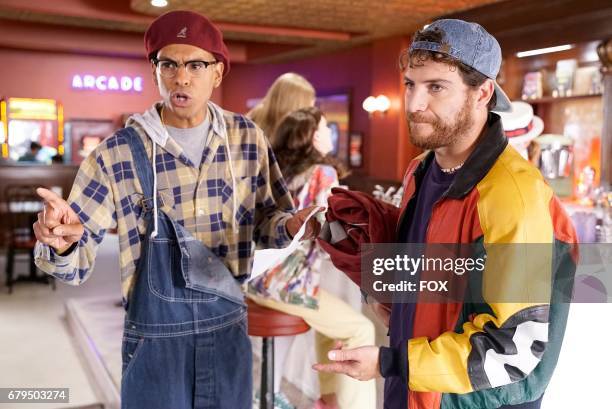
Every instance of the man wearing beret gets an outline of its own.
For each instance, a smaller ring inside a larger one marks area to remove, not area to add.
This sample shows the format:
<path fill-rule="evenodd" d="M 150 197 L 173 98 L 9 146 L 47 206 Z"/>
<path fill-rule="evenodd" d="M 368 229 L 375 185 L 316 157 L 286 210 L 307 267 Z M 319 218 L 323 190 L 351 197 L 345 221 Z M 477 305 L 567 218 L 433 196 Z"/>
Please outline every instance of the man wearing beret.
<path fill-rule="evenodd" d="M 309 208 L 296 213 L 274 156 L 261 130 L 243 116 L 226 111 L 210 101 L 210 95 L 230 69 L 229 56 L 220 31 L 204 16 L 189 11 L 173 11 L 158 17 L 145 32 L 145 45 L 154 81 L 162 99 L 143 114 L 130 117 L 125 127 L 103 141 L 82 164 L 67 203 L 48 189 L 37 190 L 46 203 L 34 227 L 37 238 L 36 263 L 42 270 L 69 284 L 78 285 L 87 280 L 93 268 L 97 247 L 107 230 L 116 228 L 119 236 L 123 304 L 126 310 L 122 351 L 121 408 L 173 409 L 214 408 L 238 409 L 251 407 L 251 348 L 247 332 L 246 309 L 240 285 L 249 276 L 255 247 L 282 247 L 287 245 L 313 209 Z M 308 222 L 305 239 L 317 235 L 318 226 L 314 218 Z"/>
<path fill-rule="evenodd" d="M 495 80 L 501 65 L 501 49 L 496 39 L 478 24 L 454 19 L 441 19 L 415 34 L 409 49 L 402 54 L 400 61 L 405 83 L 404 101 L 411 142 L 427 151 L 411 161 L 406 172 L 401 212 L 390 212 L 384 221 L 397 227 L 386 241 L 429 245 L 416 257 L 440 253 L 438 243 L 456 243 L 455 248 L 470 249 L 486 261 L 480 273 L 469 274 L 470 286 L 451 299 L 428 297 L 426 292 L 418 293 L 416 302 L 393 303 L 390 311 L 375 303 L 375 310 L 389 327 L 390 347 L 371 346 L 330 351 L 331 364 L 317 364 L 314 369 L 345 374 L 358 379 L 385 378 L 385 409 L 538 409 L 557 362 L 567 320 L 573 275 L 576 269 L 576 235 L 570 219 L 538 170 L 509 145 L 499 115 L 493 112 L 511 110 L 510 102 Z M 417 280 L 432 278 L 437 273 L 422 267 L 416 274 Z M 456 270 L 444 276 L 452 286 L 465 273 Z M 333 195 L 328 205 L 333 211 Z M 372 287 L 363 290 L 373 295 Z"/>

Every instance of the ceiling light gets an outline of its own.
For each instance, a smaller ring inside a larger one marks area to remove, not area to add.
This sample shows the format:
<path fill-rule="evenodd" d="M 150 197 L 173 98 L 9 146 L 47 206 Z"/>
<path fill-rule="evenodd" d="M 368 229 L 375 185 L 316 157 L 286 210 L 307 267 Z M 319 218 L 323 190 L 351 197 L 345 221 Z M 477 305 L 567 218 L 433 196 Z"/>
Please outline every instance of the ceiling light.
<path fill-rule="evenodd" d="M 568 50 L 573 48 L 575 46 L 567 44 L 569 45 L 564 45 L 552 47 L 537 49 L 526 51 L 519 52 L 515 55 L 519 58 L 522 58 L 537 55 L 556 52 Z"/>
<path fill-rule="evenodd" d="M 151 0 L 151 5 L 157 7 L 165 7 L 168 5 L 168 1 L 166 0 Z"/>

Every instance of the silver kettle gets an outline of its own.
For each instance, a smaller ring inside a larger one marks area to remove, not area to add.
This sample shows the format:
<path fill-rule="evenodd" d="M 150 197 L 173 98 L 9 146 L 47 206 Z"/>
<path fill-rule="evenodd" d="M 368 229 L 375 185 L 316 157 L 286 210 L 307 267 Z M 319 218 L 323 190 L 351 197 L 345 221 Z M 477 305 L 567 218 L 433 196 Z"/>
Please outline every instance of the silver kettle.
<path fill-rule="evenodd" d="M 548 179 L 553 179 L 568 178 L 572 175 L 573 157 L 573 142 L 572 138 L 562 135 L 544 134 L 535 139 L 540 146 L 540 156 L 539 167 L 544 177 Z"/>

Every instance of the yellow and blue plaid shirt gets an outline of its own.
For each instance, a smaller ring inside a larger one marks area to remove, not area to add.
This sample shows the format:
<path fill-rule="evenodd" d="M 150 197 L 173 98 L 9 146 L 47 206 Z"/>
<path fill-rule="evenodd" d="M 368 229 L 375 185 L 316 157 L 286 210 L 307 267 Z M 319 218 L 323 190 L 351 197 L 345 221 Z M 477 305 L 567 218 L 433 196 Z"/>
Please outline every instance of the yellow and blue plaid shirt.
<path fill-rule="evenodd" d="M 249 276 L 256 246 L 278 248 L 288 245 L 291 239 L 286 232 L 285 224 L 294 211 L 293 202 L 270 146 L 262 130 L 244 116 L 219 109 L 215 106 L 209 110 L 212 125 L 200 167 L 195 167 L 175 141 L 170 138 L 163 147 L 157 147 L 156 162 L 158 202 L 159 209 L 180 224 L 221 258 L 236 278 L 241 281 Z M 50 247 L 39 242 L 34 250 L 37 267 L 69 284 L 78 285 L 88 278 L 93 268 L 97 247 L 107 230 L 116 228 L 119 236 L 121 281 L 123 297 L 127 300 L 147 228 L 142 207 L 143 191 L 137 176 L 130 149 L 123 137 L 116 134 L 104 140 L 81 164 L 68 200 L 86 229 L 74 251 L 60 257 Z M 149 159 L 152 153 L 152 142 L 138 122 L 127 121 L 141 136 Z M 227 134 L 235 183 L 228 168 L 226 147 L 223 134 Z M 233 195 L 237 195 L 237 209 L 233 208 Z"/>

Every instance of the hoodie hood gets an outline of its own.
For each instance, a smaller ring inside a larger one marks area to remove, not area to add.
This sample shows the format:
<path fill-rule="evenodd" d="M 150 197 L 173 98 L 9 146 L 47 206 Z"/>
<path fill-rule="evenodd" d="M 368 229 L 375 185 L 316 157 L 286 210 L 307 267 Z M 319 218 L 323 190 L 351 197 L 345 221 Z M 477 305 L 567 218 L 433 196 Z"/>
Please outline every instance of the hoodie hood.
<path fill-rule="evenodd" d="M 159 114 L 157 108 L 162 103 L 157 103 L 153 105 L 146 111 L 142 114 L 135 114 L 130 116 L 126 122 L 126 127 L 136 123 L 140 125 L 144 130 L 147 136 L 155 143 L 163 147 L 166 143 L 169 137 L 169 136 L 162 122 Z"/>
<path fill-rule="evenodd" d="M 141 114 L 134 114 L 130 116 L 126 122 L 125 126 L 130 126 L 134 123 L 139 124 L 144 130 L 151 140 L 160 146 L 164 147 L 169 137 L 158 112 L 158 108 L 163 103 L 159 102 L 152 105 L 148 110 Z M 225 141 L 227 138 L 227 133 L 225 121 L 223 117 L 223 110 L 210 100 L 207 104 L 213 131 Z"/>

